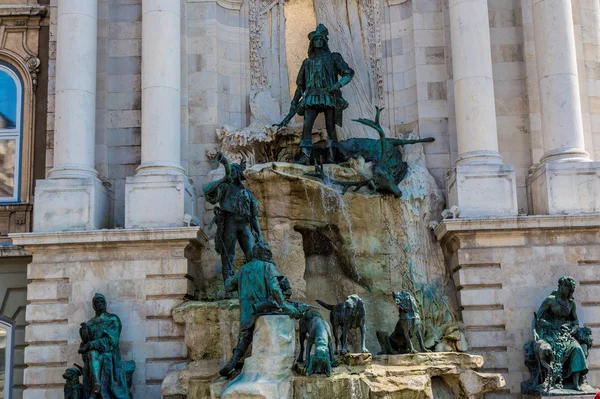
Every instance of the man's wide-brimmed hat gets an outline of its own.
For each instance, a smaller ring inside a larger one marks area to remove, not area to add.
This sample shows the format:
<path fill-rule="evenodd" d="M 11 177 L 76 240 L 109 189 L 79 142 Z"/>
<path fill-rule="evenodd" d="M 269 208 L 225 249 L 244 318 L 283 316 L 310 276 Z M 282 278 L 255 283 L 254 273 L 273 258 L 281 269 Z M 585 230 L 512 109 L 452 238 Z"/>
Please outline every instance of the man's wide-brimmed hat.
<path fill-rule="evenodd" d="M 328 30 L 323 24 L 319 24 L 316 29 L 316 30 L 310 33 L 309 32 L 308 39 L 312 41 L 315 37 L 319 36 L 325 39 L 326 40 L 328 40 L 328 34 L 329 34 Z"/>

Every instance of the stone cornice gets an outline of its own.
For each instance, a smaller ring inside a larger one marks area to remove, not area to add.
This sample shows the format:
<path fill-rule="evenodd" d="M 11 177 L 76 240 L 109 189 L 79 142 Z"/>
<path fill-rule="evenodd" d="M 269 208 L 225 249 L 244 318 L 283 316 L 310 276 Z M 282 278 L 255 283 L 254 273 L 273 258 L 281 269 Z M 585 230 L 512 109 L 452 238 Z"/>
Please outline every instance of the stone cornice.
<path fill-rule="evenodd" d="M 434 233 L 439 242 L 447 235 L 451 233 L 468 233 L 482 231 L 532 230 L 539 229 L 600 229 L 600 214 L 586 215 L 572 216 L 556 215 L 550 216 L 546 215 L 491 218 L 451 219 L 444 220 L 435 228 Z"/>
<path fill-rule="evenodd" d="M 206 234 L 198 227 L 182 227 L 180 228 L 133 229 L 111 229 L 87 231 L 50 232 L 46 233 L 17 233 L 9 235 L 14 245 L 22 246 L 29 250 L 33 247 L 43 246 L 64 245 L 86 245 L 116 243 L 140 243 L 156 241 L 177 241 L 188 240 L 196 245 L 204 246 L 208 240 Z"/>
<path fill-rule="evenodd" d="M 239 11 L 240 10 L 241 10 L 243 4 L 243 0 L 185 0 L 189 3 L 198 3 L 211 2 L 215 2 L 220 6 L 226 9 L 235 10 Z"/>
<path fill-rule="evenodd" d="M 44 6 L 37 5 L 17 4 L 15 5 L 0 5 L 0 17 L 11 16 L 26 16 L 45 15 L 48 9 Z"/>

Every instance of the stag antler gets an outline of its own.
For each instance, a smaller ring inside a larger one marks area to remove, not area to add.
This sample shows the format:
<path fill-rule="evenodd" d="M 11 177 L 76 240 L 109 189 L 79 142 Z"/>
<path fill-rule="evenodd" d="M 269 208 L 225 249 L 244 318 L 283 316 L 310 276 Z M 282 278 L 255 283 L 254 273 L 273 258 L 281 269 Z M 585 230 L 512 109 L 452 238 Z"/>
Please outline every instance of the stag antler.
<path fill-rule="evenodd" d="M 376 116 L 374 121 L 365 118 L 353 119 L 353 121 L 357 122 L 370 127 L 374 129 L 378 132 L 380 138 L 382 149 L 381 156 L 378 163 L 385 159 L 385 156 L 387 152 L 387 146 L 385 133 L 383 128 L 380 124 L 380 117 L 381 113 L 385 108 L 376 106 Z"/>

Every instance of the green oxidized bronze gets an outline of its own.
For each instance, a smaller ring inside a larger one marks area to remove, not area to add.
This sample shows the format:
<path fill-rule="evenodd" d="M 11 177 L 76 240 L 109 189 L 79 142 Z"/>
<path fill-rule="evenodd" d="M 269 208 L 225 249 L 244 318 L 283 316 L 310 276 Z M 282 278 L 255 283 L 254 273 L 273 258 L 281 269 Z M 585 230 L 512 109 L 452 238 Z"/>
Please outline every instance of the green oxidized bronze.
<path fill-rule="evenodd" d="M 209 203 L 221 205 L 214 208 L 215 216 L 213 223 L 217 223 L 217 231 L 215 239 L 215 249 L 221 256 L 223 278 L 225 282 L 233 273 L 233 261 L 236 249 L 236 242 L 239 242 L 247 261 L 252 260 L 252 252 L 255 241 L 262 241 L 262 235 L 258 219 L 258 202 L 250 189 L 246 188 L 242 183 L 244 171 L 246 167 L 245 162 L 239 164 L 231 163 L 220 152 L 217 156 L 217 161 L 224 165 L 226 174 L 224 178 L 206 185 L 203 190 L 205 198 Z"/>
<path fill-rule="evenodd" d="M 287 301 L 281 287 L 286 285 L 284 276 L 278 269 L 274 261 L 269 247 L 266 242 L 260 241 L 253 248 L 254 259 L 242 266 L 235 274 L 227 279 L 225 286 L 227 291 L 235 291 L 239 292 L 240 310 L 240 327 L 238 341 L 231 359 L 225 367 L 219 371 L 221 375 L 226 376 L 230 374 L 241 359 L 251 343 L 256 319 L 261 315 L 272 314 L 287 314 L 294 317 L 299 317 L 299 310 Z"/>
<path fill-rule="evenodd" d="M 83 399 L 83 386 L 80 382 L 79 378 L 82 374 L 82 370 L 80 366 L 76 365 L 73 367 L 67 368 L 63 375 L 63 379 L 65 379 L 64 392 L 64 399 Z"/>
<path fill-rule="evenodd" d="M 525 345 L 526 357 L 525 362 L 531 374 L 531 379 L 522 383 L 522 392 L 529 394 L 572 395 L 579 395 L 583 392 L 596 394 L 597 390 L 589 386 L 586 381 L 586 375 L 588 371 L 587 358 L 592 344 L 591 331 L 588 327 L 580 327 L 573 296 L 575 288 L 575 280 L 569 276 L 564 276 L 559 279 L 558 289 L 545 299 L 538 311 L 534 316 L 533 326 L 534 340 Z"/>
<path fill-rule="evenodd" d="M 78 352 L 82 355 L 84 366 L 82 371 L 83 377 L 83 399 L 130 399 L 131 376 L 136 367 L 134 361 L 122 362 L 120 355 L 119 342 L 122 326 L 121 322 L 118 316 L 108 313 L 105 296 L 96 293 L 93 299 L 93 305 L 96 315 L 86 323 L 81 323 L 80 334 L 82 341 Z"/>
<path fill-rule="evenodd" d="M 319 113 L 325 113 L 326 128 L 328 136 L 328 148 L 326 163 L 334 163 L 338 142 L 335 124 L 342 126 L 342 113 L 348 106 L 348 102 L 342 97 L 341 88 L 349 83 L 354 76 L 354 72 L 339 53 L 331 52 L 328 46 L 328 29 L 320 23 L 315 31 L 308 35 L 310 42 L 308 53 L 308 58 L 303 61 L 296 81 L 297 87 L 294 97 L 291 103 L 290 112 L 278 126 L 283 127 L 287 125 L 296 113 L 304 117 L 302 140 L 300 146 L 301 152 L 298 163 L 308 165 L 312 149 L 312 130 L 316 119 Z"/>
<path fill-rule="evenodd" d="M 418 143 L 433 142 L 434 138 L 413 139 L 407 140 L 386 138 L 384 130 L 380 123 L 380 118 L 383 108 L 376 107 L 376 116 L 375 121 L 363 118 L 353 120 L 378 131 L 379 140 L 363 138 L 353 138 L 339 143 L 339 160 L 345 161 L 351 158 L 363 157 L 365 161 L 374 163 L 372 177 L 359 181 L 343 181 L 332 179 L 325 174 L 322 166 L 315 162 L 316 171 L 307 174 L 342 187 L 343 194 L 351 187 L 355 187 L 354 192 L 363 187 L 369 187 L 374 192 L 393 194 L 397 197 L 401 197 L 401 193 L 398 185 L 406 176 L 408 172 L 408 164 L 403 160 L 402 153 L 394 147 Z"/>

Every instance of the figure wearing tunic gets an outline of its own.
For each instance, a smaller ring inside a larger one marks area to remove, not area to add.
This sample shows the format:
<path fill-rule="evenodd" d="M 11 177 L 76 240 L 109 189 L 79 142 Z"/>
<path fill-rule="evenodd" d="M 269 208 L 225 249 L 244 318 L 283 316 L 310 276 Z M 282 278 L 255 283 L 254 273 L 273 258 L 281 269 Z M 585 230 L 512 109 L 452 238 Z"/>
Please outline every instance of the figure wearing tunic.
<path fill-rule="evenodd" d="M 347 101 L 342 97 L 340 89 L 329 91 L 338 81 L 338 75 L 349 80 L 353 77 L 354 72 L 347 64 L 339 53 L 316 53 L 304 60 L 300 69 L 296 83 L 298 88 L 304 93 L 305 107 L 328 108 L 339 108 L 342 110 L 348 107 Z"/>

